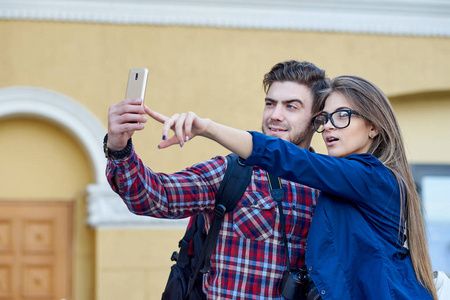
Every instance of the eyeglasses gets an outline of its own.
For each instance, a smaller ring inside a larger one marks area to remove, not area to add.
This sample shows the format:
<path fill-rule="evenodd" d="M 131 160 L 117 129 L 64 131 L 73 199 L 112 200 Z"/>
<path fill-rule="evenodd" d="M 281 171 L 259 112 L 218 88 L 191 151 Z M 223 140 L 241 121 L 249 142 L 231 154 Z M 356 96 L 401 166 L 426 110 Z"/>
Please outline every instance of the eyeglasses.
<path fill-rule="evenodd" d="M 325 130 L 325 124 L 330 120 L 333 126 L 340 129 L 348 127 L 350 123 L 351 116 L 352 114 L 356 115 L 360 115 L 359 113 L 353 110 L 338 110 L 334 112 L 329 114 L 323 113 L 313 117 L 312 121 L 316 132 L 321 133 Z"/>

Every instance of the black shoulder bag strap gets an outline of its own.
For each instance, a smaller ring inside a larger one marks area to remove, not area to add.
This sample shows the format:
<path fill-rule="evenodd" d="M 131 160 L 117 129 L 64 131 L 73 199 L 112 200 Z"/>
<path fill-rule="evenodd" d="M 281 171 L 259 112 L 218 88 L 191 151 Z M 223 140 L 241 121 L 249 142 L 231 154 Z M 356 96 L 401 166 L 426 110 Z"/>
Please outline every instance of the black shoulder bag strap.
<path fill-rule="evenodd" d="M 285 225 L 285 221 L 282 204 L 282 201 L 284 197 L 284 192 L 281 186 L 281 183 L 279 178 L 272 175 L 267 172 L 266 173 L 269 181 L 269 185 L 272 197 L 277 203 L 278 209 L 280 216 L 280 221 L 282 228 L 282 238 L 285 246 L 285 250 L 286 262 L 287 271 L 291 271 L 289 251 L 288 248 L 288 243 L 286 233 Z"/>
<path fill-rule="evenodd" d="M 215 198 L 216 200 L 214 212 L 209 232 L 205 241 L 202 252 L 195 270 L 190 276 L 187 294 L 188 296 L 194 285 L 195 279 L 199 271 L 205 274 L 210 270 L 210 261 L 209 259 L 216 245 L 223 219 L 224 214 L 232 210 L 240 199 L 248 186 L 250 182 L 253 169 L 251 166 L 247 166 L 239 161 L 239 157 L 233 153 L 228 155 L 227 156 L 227 168 L 223 179 Z"/>
<path fill-rule="evenodd" d="M 185 234 L 181 240 L 180 240 L 178 245 L 180 249 L 179 252 L 176 251 L 172 254 L 171 261 L 176 261 L 178 266 L 182 268 L 186 267 L 186 266 L 189 262 L 189 256 L 190 242 L 195 234 L 199 229 L 197 223 L 197 219 L 195 218 L 192 223 L 190 227 L 186 230 Z"/>

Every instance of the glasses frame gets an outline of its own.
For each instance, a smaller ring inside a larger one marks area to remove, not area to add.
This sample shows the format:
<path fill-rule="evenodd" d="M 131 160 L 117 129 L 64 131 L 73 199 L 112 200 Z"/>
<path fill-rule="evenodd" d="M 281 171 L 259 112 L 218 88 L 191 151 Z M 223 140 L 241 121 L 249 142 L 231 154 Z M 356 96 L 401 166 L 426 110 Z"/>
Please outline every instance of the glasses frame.
<path fill-rule="evenodd" d="M 349 109 L 341 109 L 328 114 L 322 113 L 312 118 L 312 122 L 314 126 L 315 131 L 318 133 L 322 133 L 326 129 L 324 128 L 320 131 L 317 129 L 315 121 L 317 117 L 322 116 L 324 116 L 326 120 L 324 124 L 322 125 L 324 126 L 330 121 L 335 128 L 341 129 L 345 128 L 349 126 L 351 121 L 351 115 L 356 115 L 361 116 L 357 111 Z M 334 123 L 333 119 L 333 115 L 339 112 L 347 112 L 348 114 L 348 124 L 344 126 L 338 126 Z"/>

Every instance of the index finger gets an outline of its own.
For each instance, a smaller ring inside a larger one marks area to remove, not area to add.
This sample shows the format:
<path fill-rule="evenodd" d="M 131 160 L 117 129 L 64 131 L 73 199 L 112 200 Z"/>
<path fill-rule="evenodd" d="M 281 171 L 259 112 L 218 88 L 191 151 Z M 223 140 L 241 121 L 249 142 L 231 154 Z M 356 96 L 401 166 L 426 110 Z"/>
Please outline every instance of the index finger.
<path fill-rule="evenodd" d="M 144 109 L 147 114 L 152 118 L 157 121 L 161 123 L 165 123 L 165 121 L 169 119 L 168 117 L 155 111 L 151 110 L 146 106 L 144 104 Z"/>

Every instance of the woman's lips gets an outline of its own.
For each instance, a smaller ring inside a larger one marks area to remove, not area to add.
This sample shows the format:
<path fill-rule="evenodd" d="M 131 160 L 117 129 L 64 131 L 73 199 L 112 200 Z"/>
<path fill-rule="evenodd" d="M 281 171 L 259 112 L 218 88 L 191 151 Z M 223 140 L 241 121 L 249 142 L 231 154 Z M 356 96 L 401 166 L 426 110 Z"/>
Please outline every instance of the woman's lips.
<path fill-rule="evenodd" d="M 325 142 L 327 146 L 328 147 L 329 147 L 335 144 L 339 141 L 339 139 L 333 136 L 328 136 L 325 138 Z"/>

